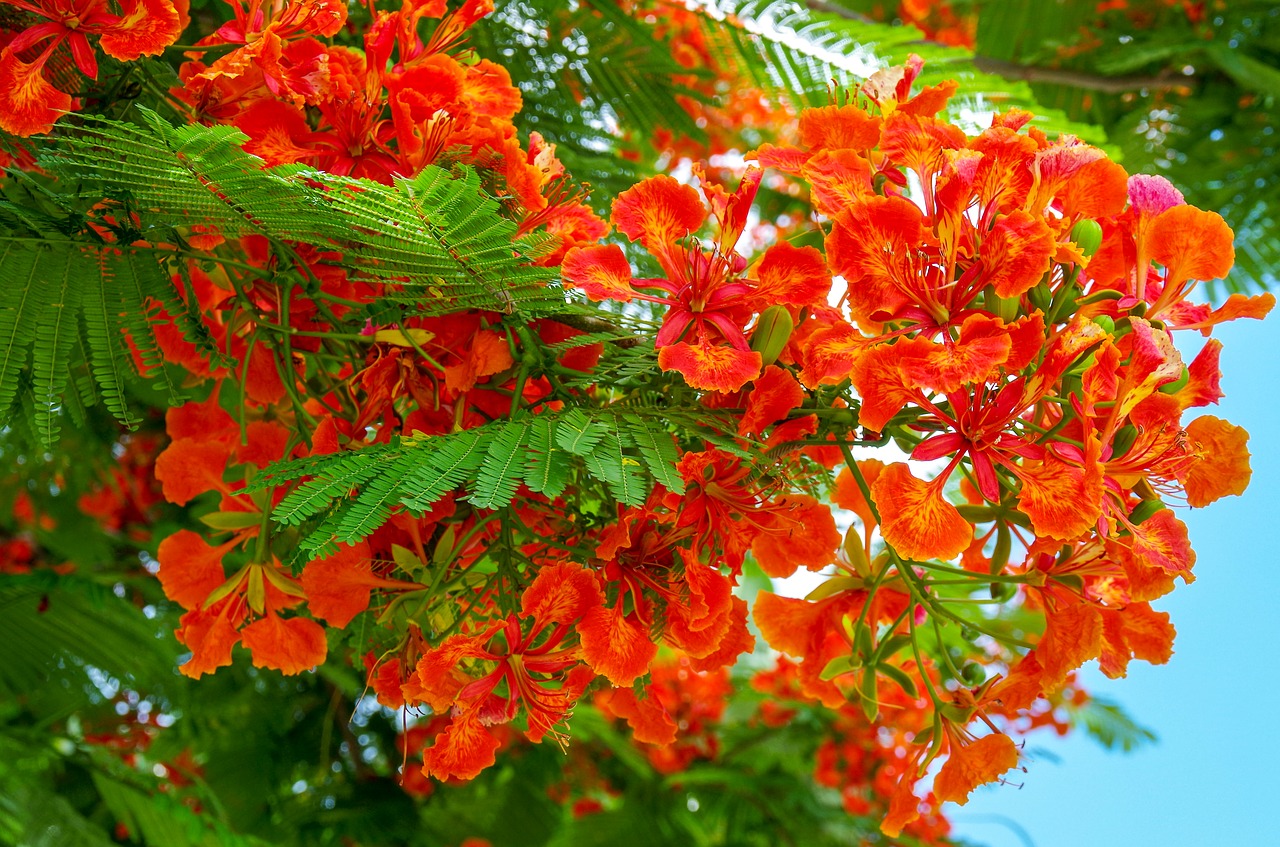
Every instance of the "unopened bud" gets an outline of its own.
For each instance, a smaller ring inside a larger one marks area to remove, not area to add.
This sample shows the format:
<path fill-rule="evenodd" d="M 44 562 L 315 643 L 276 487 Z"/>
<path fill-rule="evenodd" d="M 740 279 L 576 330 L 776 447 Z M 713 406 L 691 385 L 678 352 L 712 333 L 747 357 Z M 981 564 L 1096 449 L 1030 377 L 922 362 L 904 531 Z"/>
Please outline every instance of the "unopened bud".
<path fill-rule="evenodd" d="M 1093 219 L 1083 219 L 1075 224 L 1071 232 L 1071 239 L 1079 247 L 1082 254 L 1090 258 L 1096 254 L 1100 248 L 1103 234 L 1101 226 Z"/>
<path fill-rule="evenodd" d="M 1111 442 L 1112 453 L 1111 458 L 1118 459 L 1126 455 L 1135 442 L 1138 435 L 1138 429 L 1132 424 L 1127 424 L 1117 430 Z"/>
<path fill-rule="evenodd" d="M 794 320 L 785 306 L 775 305 L 767 308 L 759 316 L 751 341 L 751 349 L 761 355 L 763 365 L 769 365 L 775 362 L 785 347 L 794 328 Z"/>
<path fill-rule="evenodd" d="M 1134 526 L 1139 525 L 1151 517 L 1166 506 L 1160 499 L 1144 499 L 1138 503 L 1129 515 L 1129 520 Z"/>

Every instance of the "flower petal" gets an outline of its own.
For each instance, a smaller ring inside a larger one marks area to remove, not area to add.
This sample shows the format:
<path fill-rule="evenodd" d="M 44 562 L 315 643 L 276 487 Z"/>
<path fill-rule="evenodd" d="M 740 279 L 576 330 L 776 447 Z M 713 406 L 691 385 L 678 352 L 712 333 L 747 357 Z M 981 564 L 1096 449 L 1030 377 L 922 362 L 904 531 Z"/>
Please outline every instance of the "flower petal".
<path fill-rule="evenodd" d="M 934 781 L 934 794 L 940 802 L 954 802 L 965 805 L 973 788 L 994 781 L 1018 764 L 1018 750 L 1012 739 L 1002 733 L 993 733 L 966 745 L 952 744 L 949 757 L 943 765 Z"/>
<path fill-rule="evenodd" d="M 882 536 L 899 554 L 909 559 L 952 559 L 964 551 L 973 540 L 973 527 L 960 515 L 955 506 L 944 499 L 937 488 L 914 477 L 906 463 L 895 463 L 884 469 L 872 486 L 872 496 L 879 510 Z"/>
<path fill-rule="evenodd" d="M 241 635 L 244 644 L 251 652 L 254 666 L 277 669 L 286 675 L 294 675 L 324 663 L 327 653 L 327 644 L 324 627 L 311 620 L 297 617 L 286 619 L 274 614 L 268 614 L 243 629 Z"/>

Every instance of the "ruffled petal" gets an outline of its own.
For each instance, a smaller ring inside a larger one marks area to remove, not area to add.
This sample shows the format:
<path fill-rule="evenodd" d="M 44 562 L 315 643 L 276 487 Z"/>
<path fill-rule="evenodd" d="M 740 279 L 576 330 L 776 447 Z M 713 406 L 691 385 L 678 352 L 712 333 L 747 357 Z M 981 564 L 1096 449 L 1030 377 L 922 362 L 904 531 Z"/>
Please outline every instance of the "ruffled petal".
<path fill-rule="evenodd" d="M 157 575 L 166 596 L 189 610 L 199 608 L 213 591 L 225 582 L 226 577 L 221 558 L 237 545 L 235 539 L 216 548 L 211 546 L 199 534 L 186 530 L 180 530 L 162 541 L 157 549 L 158 570 Z"/>
<path fill-rule="evenodd" d="M 904 558 L 922 560 L 936 558 L 947 560 L 956 557 L 968 547 L 973 538 L 973 527 L 960 515 L 955 506 L 944 499 L 937 487 L 915 478 L 906 463 L 895 463 L 885 469 L 872 486 L 872 495 L 879 510 L 883 538 Z"/>
<path fill-rule="evenodd" d="M 659 352 L 658 362 L 663 371 L 680 371 L 689 386 L 699 389 L 726 392 L 737 391 L 760 374 L 763 360 L 760 353 L 728 346 L 718 346 L 705 341 L 694 344 L 682 342 L 663 347 Z"/>
<path fill-rule="evenodd" d="M 672 243 L 699 229 L 706 219 L 707 211 L 695 189 L 665 175 L 657 175 L 641 182 L 620 194 L 612 205 L 611 222 L 633 241 L 640 241 L 651 251 Z"/>
<path fill-rule="evenodd" d="M 948 758 L 935 778 L 933 790 L 936 797 L 940 802 L 955 802 L 961 805 L 966 804 L 972 789 L 995 780 L 1018 764 L 1018 750 L 1012 739 L 1002 733 L 993 733 L 966 745 L 952 744 Z"/>
<path fill-rule="evenodd" d="M 433 746 L 424 751 L 423 773 L 440 780 L 451 779 L 470 780 L 495 762 L 497 750 L 501 743 L 481 722 L 476 712 L 472 710 L 455 716 L 447 728 L 436 736 Z"/>
<path fill-rule="evenodd" d="M 242 641 L 252 654 L 253 664 L 259 667 L 277 669 L 286 675 L 294 675 L 324 663 L 327 653 L 327 643 L 324 627 L 306 618 L 295 618 L 284 619 L 274 614 L 268 614 L 241 630 Z"/>
<path fill-rule="evenodd" d="M 28 64 L 19 60 L 12 50 L 0 50 L 0 128 L 15 135 L 24 137 L 49 132 L 60 117 L 72 110 L 72 98 L 49 83 L 43 75 L 43 62 Z"/>
<path fill-rule="evenodd" d="M 622 250 L 617 244 L 576 247 L 566 253 L 562 267 L 562 279 L 566 284 L 581 290 L 586 294 L 589 300 L 598 301 L 606 299 L 629 303 L 633 296 L 631 267 Z"/>
<path fill-rule="evenodd" d="M 596 673 L 606 677 L 616 686 L 629 686 L 638 678 L 648 672 L 657 652 L 657 645 L 650 640 L 647 632 L 632 615 L 624 615 L 620 606 L 609 608 L 598 606 L 587 614 L 578 626 L 584 660 Z"/>
<path fill-rule="evenodd" d="M 1188 504 L 1193 507 L 1203 507 L 1225 496 L 1244 494 L 1251 478 L 1250 454 L 1247 448 L 1248 434 L 1246 430 L 1214 416 L 1206 415 L 1194 420 L 1185 428 L 1195 459 L 1184 479 Z"/>

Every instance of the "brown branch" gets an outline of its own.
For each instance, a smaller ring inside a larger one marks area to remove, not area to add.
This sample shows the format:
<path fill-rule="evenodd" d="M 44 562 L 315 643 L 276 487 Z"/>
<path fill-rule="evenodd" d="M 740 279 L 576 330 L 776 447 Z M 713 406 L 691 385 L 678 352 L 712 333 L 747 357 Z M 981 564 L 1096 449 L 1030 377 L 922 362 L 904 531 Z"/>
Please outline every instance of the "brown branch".
<path fill-rule="evenodd" d="M 1164 73 L 1154 76 L 1104 76 L 1069 70 L 1019 64 L 983 56 L 975 56 L 973 62 L 978 70 L 1012 80 L 1059 84 L 1082 89 L 1110 93 L 1121 93 L 1146 89 L 1167 90 L 1185 84 L 1185 80 L 1175 75 Z"/>
<path fill-rule="evenodd" d="M 824 0 L 806 0 L 805 6 L 812 11 L 821 12 L 867 24 L 881 23 L 870 17 Z"/>
<path fill-rule="evenodd" d="M 1019 64 L 989 57 L 975 55 L 972 60 L 978 70 L 1010 80 L 1032 82 L 1061 84 L 1082 89 L 1107 93 L 1121 93 L 1146 89 L 1165 90 L 1174 88 L 1186 83 L 1178 74 L 1164 73 L 1154 76 L 1106 76 L 1077 71 Z M 867 24 L 884 23 L 854 11 L 826 0 L 806 0 L 805 5 L 809 10 Z"/>

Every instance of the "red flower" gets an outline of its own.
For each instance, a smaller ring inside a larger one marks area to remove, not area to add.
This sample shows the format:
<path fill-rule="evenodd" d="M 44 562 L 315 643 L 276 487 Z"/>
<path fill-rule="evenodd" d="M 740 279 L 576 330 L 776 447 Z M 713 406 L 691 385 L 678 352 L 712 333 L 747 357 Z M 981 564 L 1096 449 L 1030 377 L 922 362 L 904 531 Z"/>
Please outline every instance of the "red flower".
<path fill-rule="evenodd" d="M 0 51 L 0 129 L 22 136 L 48 132 L 56 120 L 72 108 L 72 98 L 52 85 L 43 75 L 44 68 L 56 49 L 65 42 L 78 69 L 87 77 L 96 79 L 98 72 L 96 56 L 87 36 L 98 36 L 100 46 L 109 57 L 131 62 L 145 55 L 157 55 L 176 40 L 182 29 L 178 13 L 170 0 L 119 0 L 119 13 L 111 11 L 106 0 L 5 0 L 10 4 L 46 21 L 23 30 Z M 32 57 L 35 47 L 47 41 L 42 51 Z"/>

